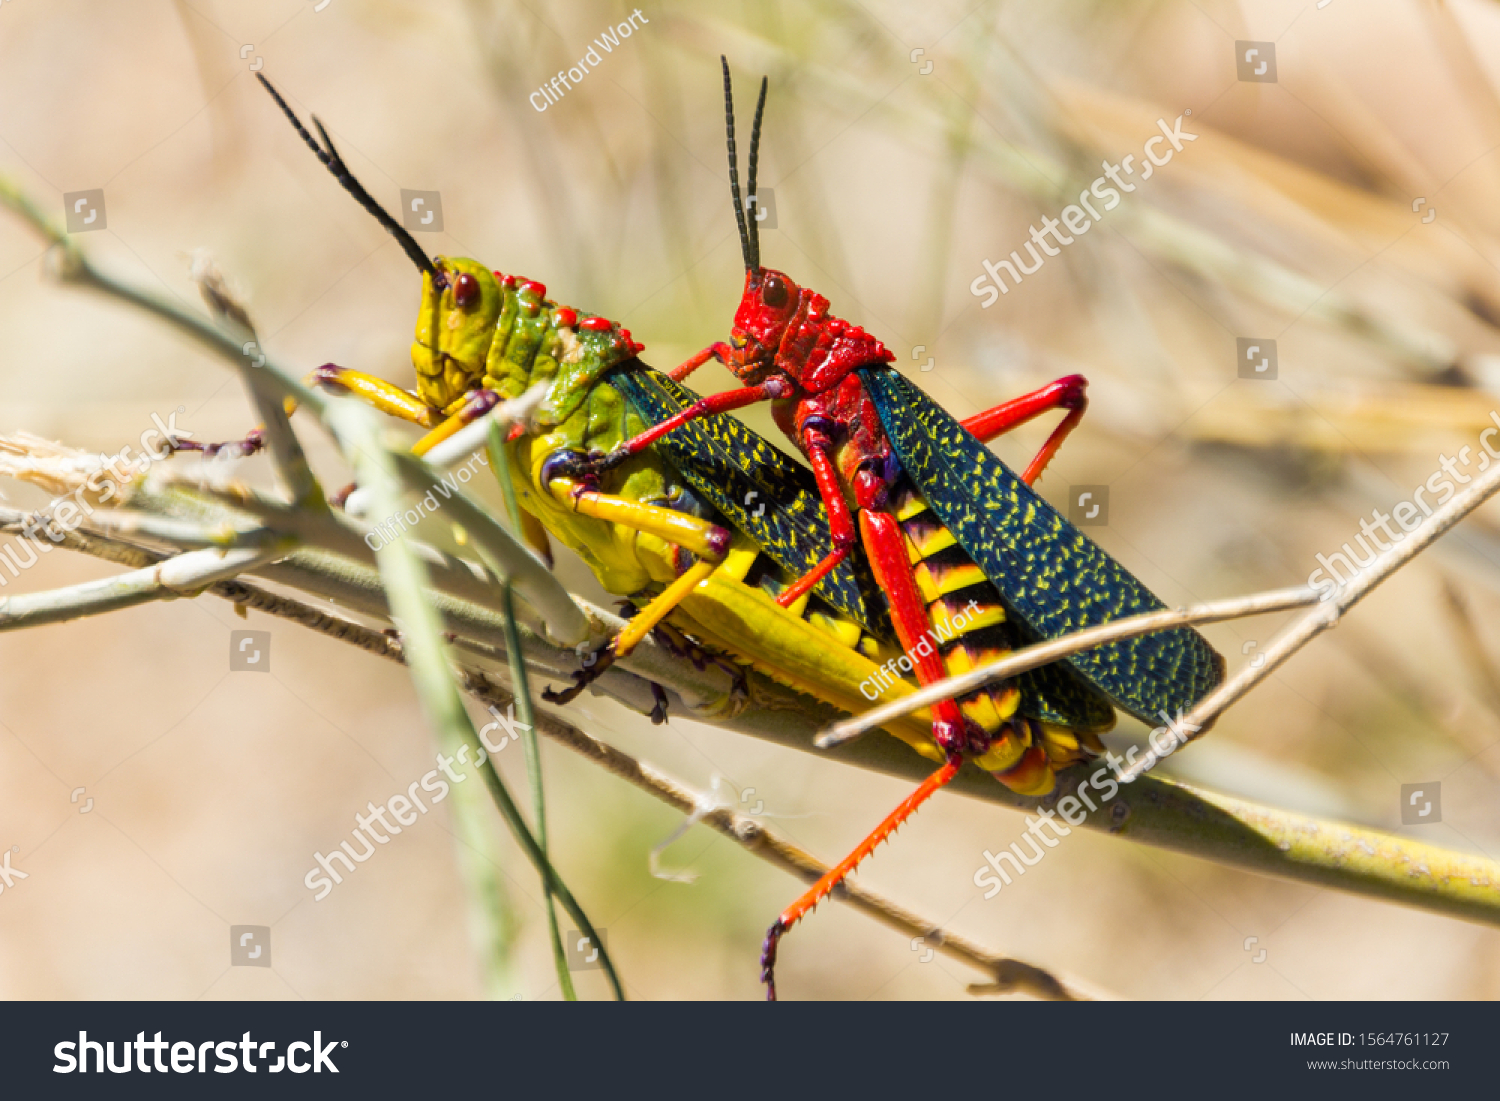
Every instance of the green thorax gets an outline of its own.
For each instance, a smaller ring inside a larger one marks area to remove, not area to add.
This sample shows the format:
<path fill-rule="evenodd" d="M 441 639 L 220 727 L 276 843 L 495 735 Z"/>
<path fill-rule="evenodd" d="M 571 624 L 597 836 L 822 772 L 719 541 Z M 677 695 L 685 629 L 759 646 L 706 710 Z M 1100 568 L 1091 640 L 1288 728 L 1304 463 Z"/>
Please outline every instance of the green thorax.
<path fill-rule="evenodd" d="M 505 398 L 517 397 L 541 381 L 552 385 L 538 416 L 538 427 L 558 446 L 606 450 L 647 426 L 632 414 L 616 389 L 601 379 L 613 368 L 632 359 L 642 349 L 620 325 L 548 300 L 542 283 L 494 272 L 475 261 L 461 258 L 438 258 L 435 263 L 440 291 L 431 276 L 424 278 L 423 299 L 411 356 L 418 376 L 417 395 L 432 408 L 446 410 L 470 391 L 484 386 Z"/>

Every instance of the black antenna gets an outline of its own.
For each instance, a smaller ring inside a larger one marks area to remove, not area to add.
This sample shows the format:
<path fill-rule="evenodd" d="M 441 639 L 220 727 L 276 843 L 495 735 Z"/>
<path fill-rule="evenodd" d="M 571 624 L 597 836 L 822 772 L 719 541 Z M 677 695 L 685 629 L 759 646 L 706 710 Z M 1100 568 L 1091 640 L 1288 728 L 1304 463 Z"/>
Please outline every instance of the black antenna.
<path fill-rule="evenodd" d="M 760 202 L 757 191 L 757 177 L 758 149 L 761 131 L 762 116 L 767 92 L 768 78 L 763 75 L 753 126 L 748 165 L 747 188 L 747 196 L 756 208 L 754 216 L 750 221 L 749 228 L 752 267 L 759 268 L 760 260 L 758 225 L 760 218 Z"/>
<path fill-rule="evenodd" d="M 352 175 L 337 152 L 321 122 L 314 115 L 312 120 L 322 140 L 322 145 L 306 130 L 290 107 L 263 74 L 257 72 L 256 77 L 280 107 L 301 137 L 336 179 L 398 242 L 411 260 L 425 273 L 435 277 L 437 273 L 434 264 L 410 233 L 387 212 L 380 205 Z"/>
<path fill-rule="evenodd" d="M 752 245 L 747 226 L 740 188 L 735 135 L 731 77 L 726 57 L 721 55 L 724 80 L 728 153 L 733 202 L 742 246 L 742 254 L 748 271 L 754 271 L 758 266 L 758 255 Z"/>

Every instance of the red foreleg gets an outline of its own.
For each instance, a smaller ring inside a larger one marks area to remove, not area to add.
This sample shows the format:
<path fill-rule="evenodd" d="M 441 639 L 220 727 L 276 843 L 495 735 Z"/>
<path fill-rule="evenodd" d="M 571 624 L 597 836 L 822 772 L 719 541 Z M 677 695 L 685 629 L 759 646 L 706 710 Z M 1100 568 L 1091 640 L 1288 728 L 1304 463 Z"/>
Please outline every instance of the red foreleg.
<path fill-rule="evenodd" d="M 1086 378 L 1081 375 L 1072 375 L 1057 380 L 1031 393 L 1007 402 L 962 421 L 964 428 L 979 439 L 986 442 L 1050 410 L 1061 408 L 1069 410 L 1068 414 L 1053 432 L 1021 477 L 1029 485 L 1035 482 L 1067 437 L 1081 420 L 1088 403 Z"/>
<path fill-rule="evenodd" d="M 725 363 L 730 362 L 729 357 L 733 356 L 733 349 L 728 345 L 722 342 L 718 342 L 705 348 L 669 372 L 669 376 L 675 381 L 681 382 L 699 367 L 703 365 L 711 359 L 716 358 Z"/>
<path fill-rule="evenodd" d="M 635 455 L 684 423 L 701 417 L 725 412 L 760 402 L 785 396 L 785 386 L 777 379 L 758 386 L 751 386 L 705 397 L 614 449 L 616 454 Z"/>

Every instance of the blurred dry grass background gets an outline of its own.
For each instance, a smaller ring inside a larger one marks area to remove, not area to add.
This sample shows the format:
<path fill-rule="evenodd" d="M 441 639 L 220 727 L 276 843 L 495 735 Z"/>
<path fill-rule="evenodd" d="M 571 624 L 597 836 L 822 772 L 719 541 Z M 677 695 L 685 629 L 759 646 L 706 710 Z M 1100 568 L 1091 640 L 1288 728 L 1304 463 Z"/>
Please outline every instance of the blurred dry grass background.
<path fill-rule="evenodd" d="M 184 253 L 206 246 L 243 286 L 264 339 L 286 363 L 357 366 L 405 384 L 418 279 L 399 251 L 307 153 L 248 72 L 256 57 L 299 111 L 321 116 L 352 169 L 389 208 L 401 187 L 441 191 L 445 229 L 423 243 L 545 281 L 556 299 L 624 320 L 662 368 L 725 334 L 743 279 L 726 186 L 716 55 L 729 54 L 747 118 L 756 76 L 771 74 L 760 180 L 776 192 L 778 227 L 763 234 L 763 256 L 883 338 L 932 395 L 964 415 L 1073 370 L 1090 377 L 1094 404 L 1040 487 L 1060 505 L 1070 484 L 1109 484 L 1110 524 L 1095 537 L 1170 603 L 1299 583 L 1378 506 L 1387 510 L 1485 427 L 1500 397 L 1500 5 L 1488 0 L 994 2 L 665 4 L 558 105 L 538 114 L 526 96 L 632 9 L 593 0 L 424 4 L 369 0 L 96 4 L 18 0 L 0 7 L 0 169 L 60 209 L 62 192 L 104 187 L 109 228 L 82 239 L 99 260 L 193 302 Z M 0 638 L 0 843 L 30 877 L 0 895 L 0 993 L 7 997 L 556 997 L 535 879 L 491 814 L 503 962 L 492 966 L 468 885 L 477 861 L 444 812 L 422 819 L 318 904 L 301 878 L 363 812 L 432 768 L 433 747 L 402 674 L 333 642 L 202 597 Z M 869 885 L 996 948 L 1134 997 L 1480 998 L 1500 994 L 1500 933 L 1438 917 L 1256 877 L 1104 837 L 1075 835 L 995 900 L 981 901 L 973 870 L 1025 828 L 1020 815 L 947 797 L 932 804 L 862 872 Z M 1174 774 L 1275 805 L 1400 830 L 1399 785 L 1441 780 L 1443 823 L 1417 828 L 1425 841 L 1500 856 L 1499 512 L 1488 506 L 1225 717 L 1210 737 L 1169 763 Z M 677 822 L 669 809 L 544 745 L 555 861 L 609 942 L 633 997 L 756 997 L 759 937 L 797 884 L 698 828 L 666 855 L 703 873 L 691 887 L 650 878 L 646 854 Z M 114 452 L 171 409 L 199 439 L 231 439 L 248 427 L 248 405 L 230 374 L 137 315 L 41 283 L 35 239 L 0 221 L 0 424 Z M 588 729 L 704 788 L 721 773 L 810 851 L 833 860 L 902 796 L 904 786 L 674 718 L 666 729 L 596 699 L 574 709 Z M 780 984 L 788 997 L 959 998 L 973 975 L 836 906 L 823 907 L 784 947 Z M 1188 108 L 1197 139 L 1086 236 L 986 311 L 967 285 L 1099 174 Z M 273 924 L 273 969 L 227 967 L 228 924 Z M 245 626 L 273 633 L 270 676 L 228 673 L 228 631 Z M 55 554 L 0 593 L 106 575 L 102 563 Z M 1276 339 L 1279 379 L 1237 380 L 1235 337 Z M 1237 81 L 1235 41 L 1275 41 L 1279 82 Z M 1276 624 L 1245 621 L 1208 630 L 1233 665 Z M 1038 426 L 997 444 L 1007 463 L 1023 462 L 1045 436 Z M 325 439 L 306 433 L 326 485 L 348 481 Z M 563 562 L 569 586 L 599 596 L 577 562 Z M 34 508 L 40 495 L 5 485 L 10 502 Z M 730 384 L 717 367 L 699 374 L 702 390 Z M 86 816 L 68 798 L 77 785 L 96 801 Z M 582 973 L 582 994 L 603 996 L 598 974 Z M 1143 733 L 1127 720 L 1114 745 Z"/>

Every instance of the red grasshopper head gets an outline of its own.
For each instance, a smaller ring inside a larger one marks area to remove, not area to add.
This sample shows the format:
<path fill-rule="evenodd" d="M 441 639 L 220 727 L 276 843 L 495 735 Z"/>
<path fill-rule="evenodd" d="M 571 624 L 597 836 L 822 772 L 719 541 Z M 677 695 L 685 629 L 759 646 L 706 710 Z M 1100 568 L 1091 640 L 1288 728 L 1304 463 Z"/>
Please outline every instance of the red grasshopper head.
<path fill-rule="evenodd" d="M 785 274 L 759 265 L 758 217 L 747 220 L 741 198 L 735 141 L 732 90 L 727 60 L 721 58 L 724 74 L 728 146 L 732 195 L 746 269 L 745 289 L 735 317 L 730 346 L 716 345 L 716 354 L 747 384 L 761 383 L 772 370 L 781 373 L 809 392 L 820 392 L 838 383 L 855 368 L 874 362 L 888 362 L 895 359 L 880 342 L 860 328 L 828 314 L 828 298 L 799 286 Z M 763 78 L 753 124 L 746 185 L 751 204 L 755 204 L 759 138 L 768 82 Z"/>
<path fill-rule="evenodd" d="M 802 288 L 782 272 L 758 266 L 747 268 L 745 288 L 732 328 L 731 343 L 734 353 L 729 366 L 746 382 L 774 367 L 811 392 L 819 392 L 837 383 L 853 369 L 874 362 L 889 362 L 895 358 L 880 341 L 860 328 L 828 313 L 829 300 L 817 292 Z"/>

